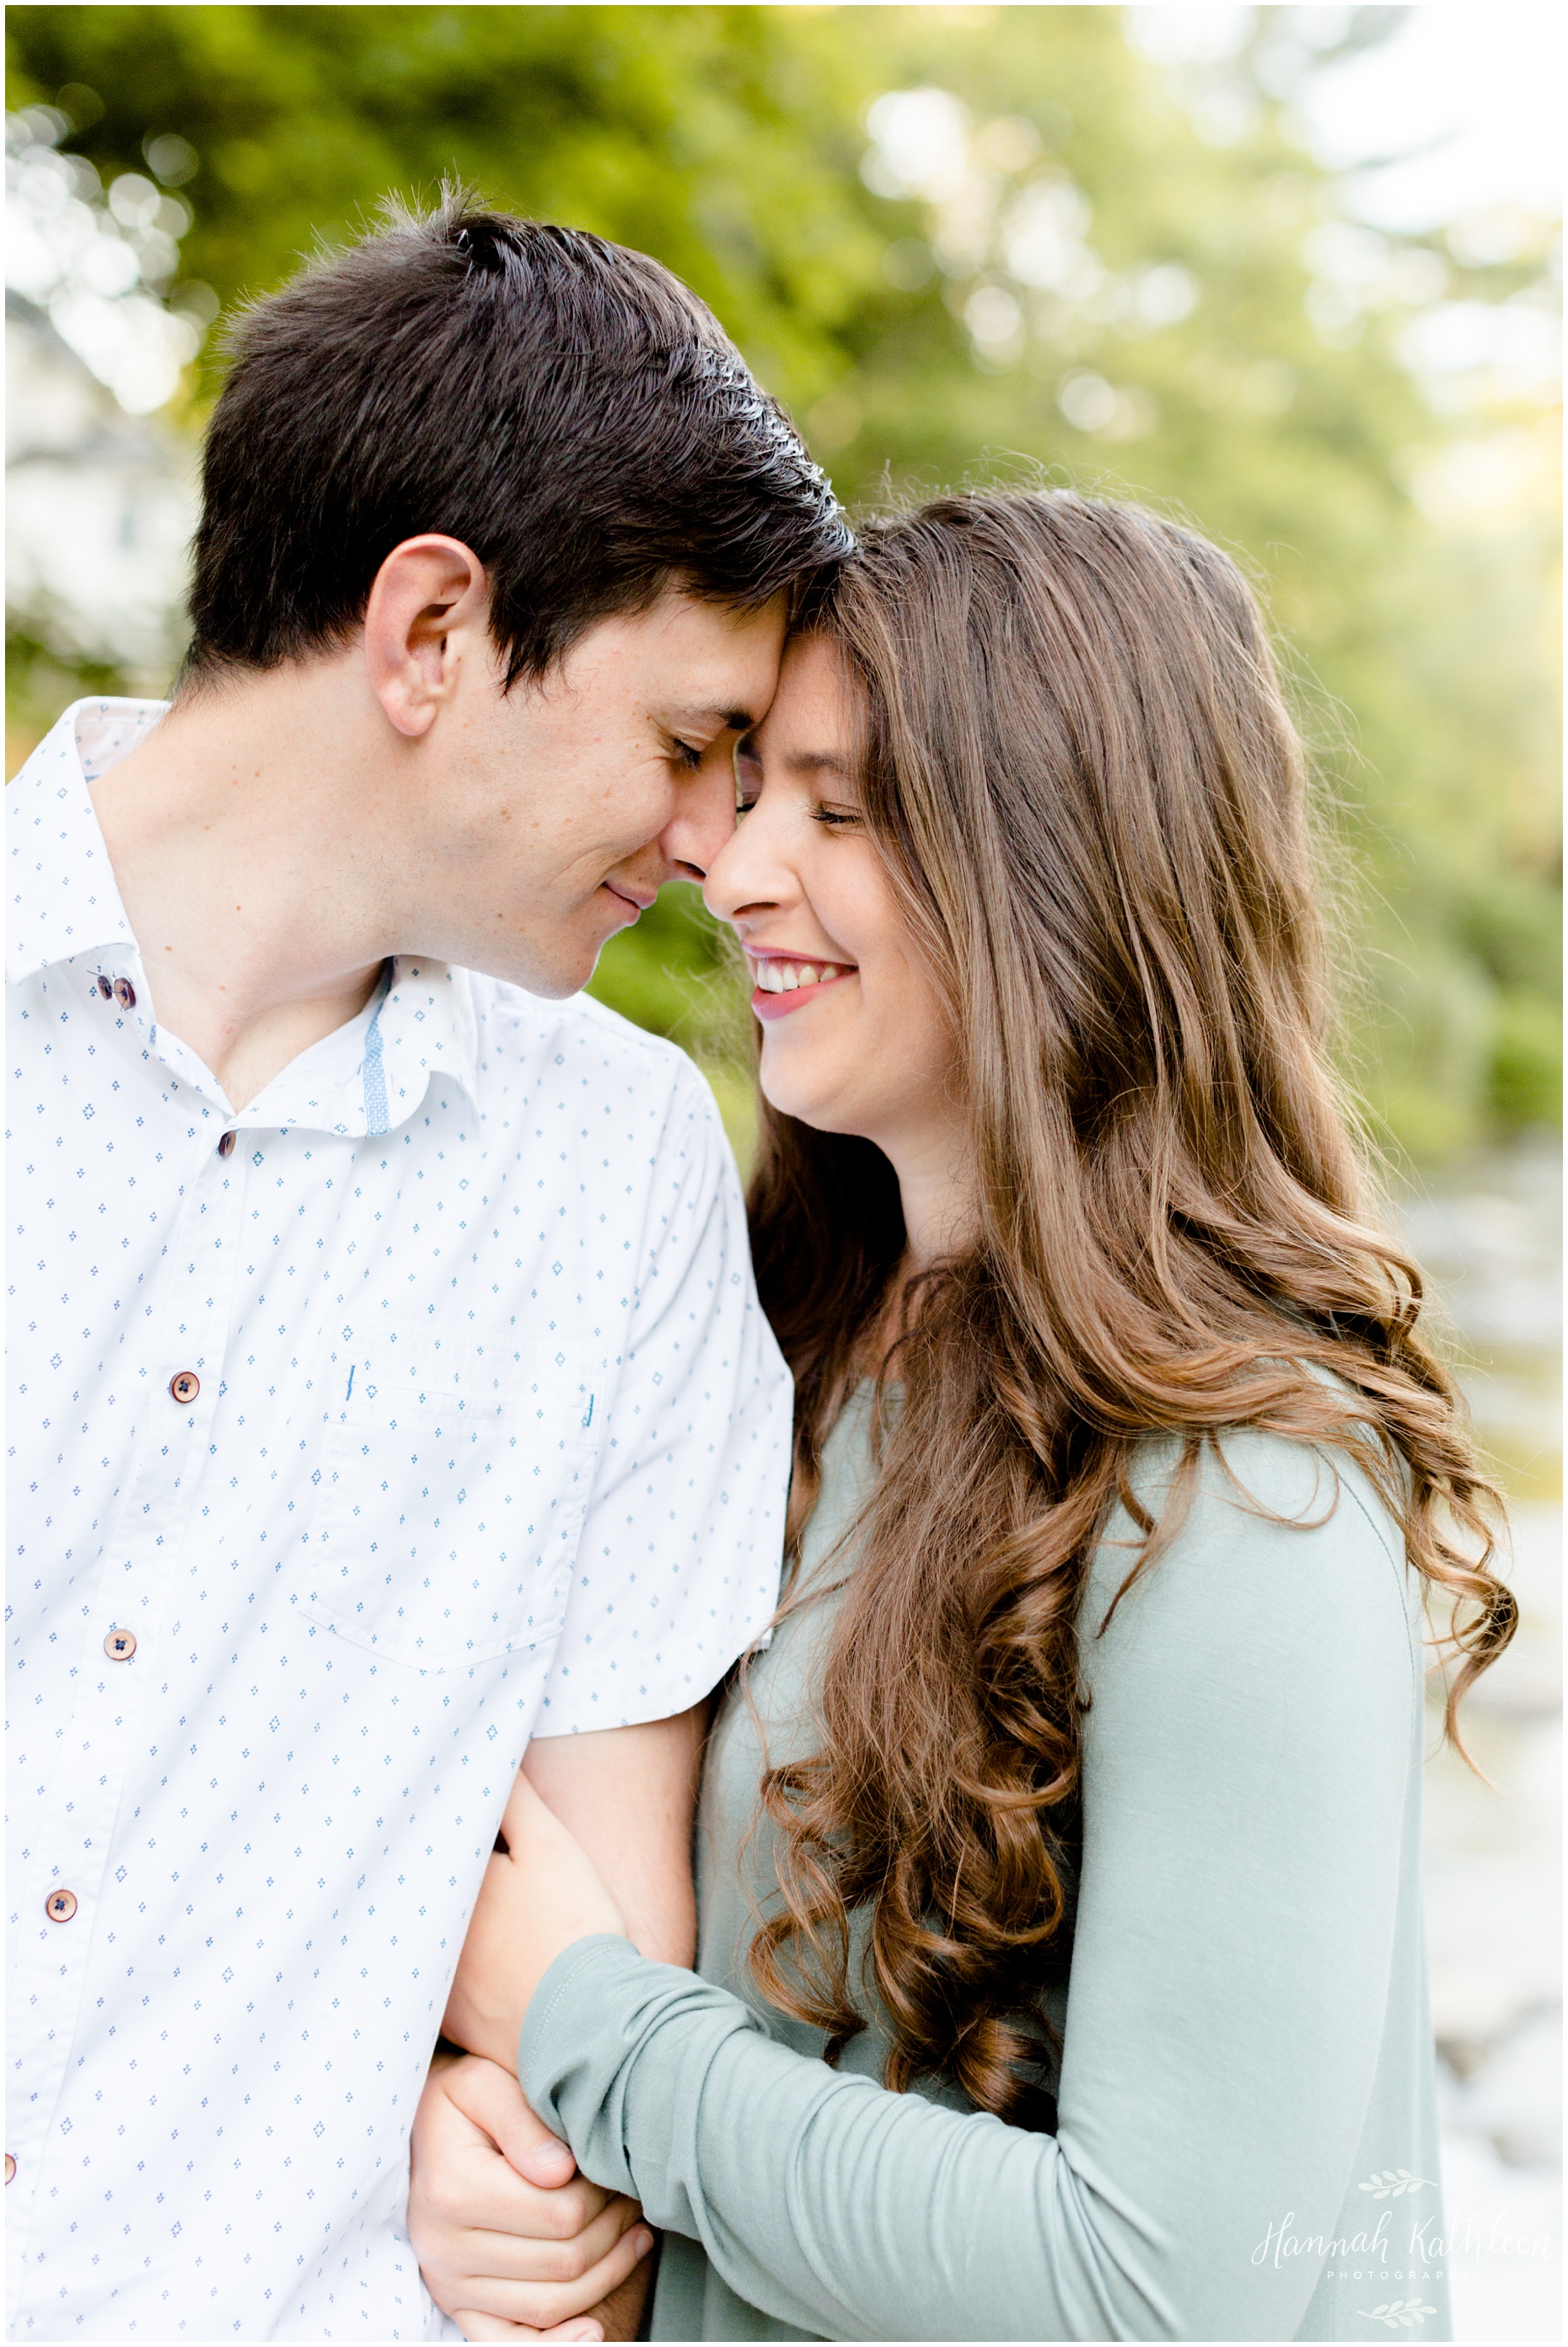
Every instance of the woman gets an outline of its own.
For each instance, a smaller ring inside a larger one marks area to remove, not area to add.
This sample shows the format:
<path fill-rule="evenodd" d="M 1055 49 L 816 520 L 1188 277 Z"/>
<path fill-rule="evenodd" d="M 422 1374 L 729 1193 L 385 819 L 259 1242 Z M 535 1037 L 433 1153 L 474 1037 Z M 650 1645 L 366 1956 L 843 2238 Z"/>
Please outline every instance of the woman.
<path fill-rule="evenodd" d="M 584 1857 L 525 1786 L 515 1798 L 460 1972 L 447 2025 L 476 2051 L 518 2065 L 526 2096 L 600 2188 L 635 2197 L 665 2232 L 654 2338 L 1322 2339 L 1448 2335 L 1419 1890 L 1422 1599 L 1453 1609 L 1454 1702 L 1512 1634 L 1513 1603 L 1488 1568 L 1487 1502 L 1450 1383 L 1418 1334 L 1419 1276 L 1374 1225 L 1323 1051 L 1325 1000 L 1298 752 L 1250 593 L 1214 548 L 1138 510 L 1053 494 L 960 497 L 876 528 L 789 651 L 776 702 L 739 763 L 744 818 L 705 887 L 752 966 L 764 1109 L 751 1213 L 760 1288 L 798 1383 L 790 1558 L 777 1625 L 721 1704 L 707 1754 L 699 1850 L 699 1975 L 644 1962 Z"/>

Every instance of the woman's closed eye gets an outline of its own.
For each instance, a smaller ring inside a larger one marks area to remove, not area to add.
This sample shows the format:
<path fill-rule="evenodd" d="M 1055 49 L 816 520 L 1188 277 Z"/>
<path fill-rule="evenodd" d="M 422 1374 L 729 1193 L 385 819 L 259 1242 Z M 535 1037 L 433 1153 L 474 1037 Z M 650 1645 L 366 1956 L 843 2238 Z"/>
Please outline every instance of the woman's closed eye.
<path fill-rule="evenodd" d="M 858 811 L 843 804 L 819 801 L 812 808 L 812 819 L 827 829 L 835 829 L 857 826 L 862 820 Z"/>

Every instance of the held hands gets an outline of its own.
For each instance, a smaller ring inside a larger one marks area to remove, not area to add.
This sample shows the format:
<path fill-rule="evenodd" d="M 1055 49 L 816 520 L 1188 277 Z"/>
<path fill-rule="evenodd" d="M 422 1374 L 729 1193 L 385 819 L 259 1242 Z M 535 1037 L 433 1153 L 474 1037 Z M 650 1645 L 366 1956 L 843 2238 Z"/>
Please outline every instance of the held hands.
<path fill-rule="evenodd" d="M 506 1849 L 492 1855 L 472 1917 L 443 2024 L 446 2036 L 469 2049 L 469 2058 L 431 2071 L 415 2119 L 412 2145 L 409 2230 L 431 2296 L 475 2340 L 545 2337 L 600 2340 L 635 2336 L 643 2292 L 641 2276 L 629 2296 L 625 2285 L 653 2242 L 636 2205 L 577 2176 L 572 2154 L 530 2112 L 514 2072 L 520 2028 L 531 1994 L 554 1958 L 579 1938 L 598 1932 L 625 1933 L 625 1921 L 579 1844 L 519 1774 L 502 1821 Z"/>
<path fill-rule="evenodd" d="M 577 2174 L 571 2154 L 530 2112 L 513 2073 L 482 2059 L 468 2057 L 433 2068 L 415 2116 L 412 2138 L 408 2232 L 432 2297 L 471 2340 L 530 2339 L 594 2340 L 632 2334 L 613 2321 L 589 2317 L 613 2315 L 601 2303 L 630 2276 L 653 2242 L 635 2203 L 607 2192 Z"/>
<path fill-rule="evenodd" d="M 466 1935 L 443 2024 L 448 2038 L 514 2073 L 522 2021 L 534 1991 L 553 1960 L 578 1939 L 599 1932 L 626 1936 L 625 1922 L 586 1853 L 521 1775 L 518 1776 L 501 1829 L 508 1849 L 491 1857 Z"/>

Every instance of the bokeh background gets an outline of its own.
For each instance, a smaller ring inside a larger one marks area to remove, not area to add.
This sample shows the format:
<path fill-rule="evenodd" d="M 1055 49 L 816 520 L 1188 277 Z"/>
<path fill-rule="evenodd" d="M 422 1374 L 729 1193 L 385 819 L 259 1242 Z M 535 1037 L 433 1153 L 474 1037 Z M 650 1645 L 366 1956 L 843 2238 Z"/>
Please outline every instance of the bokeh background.
<path fill-rule="evenodd" d="M 1511 1493 L 1525 1631 L 1472 1708 L 1486 1786 L 1442 1758 L 1430 1773 L 1430 1900 L 1460 2336 L 1558 2337 L 1556 1848 L 1560 1592 L 1561 831 L 1556 719 L 1559 227 L 1554 167 L 1560 39 L 1553 12 L 1525 7 L 415 6 L 12 6 L 7 16 L 7 774 L 83 690 L 162 692 L 178 659 L 198 436 L 222 374 L 222 321 L 316 247 L 366 224 L 385 195 L 428 196 L 454 170 L 497 204 L 582 225 L 660 255 L 711 302 L 853 507 L 960 481 L 1033 475 L 1147 498 L 1192 520 L 1241 558 L 1266 600 L 1316 758 L 1343 971 L 1345 1068 L 1394 1170 L 1394 1204 L 1432 1274 L 1481 1433 Z M 705 1062 L 743 1157 L 749 1143 L 746 1024 L 692 891 L 674 889 L 607 954 L 594 989 Z"/>

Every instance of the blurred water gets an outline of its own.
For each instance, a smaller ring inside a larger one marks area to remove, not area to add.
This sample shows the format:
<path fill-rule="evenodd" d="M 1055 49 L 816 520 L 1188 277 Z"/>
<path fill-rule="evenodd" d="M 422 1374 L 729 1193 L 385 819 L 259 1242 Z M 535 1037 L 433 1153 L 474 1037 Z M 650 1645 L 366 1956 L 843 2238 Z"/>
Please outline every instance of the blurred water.
<path fill-rule="evenodd" d="M 1439 2047 L 1445 2202 L 1457 2339 L 1488 2342 L 1562 2339 L 1562 2075 L 1561 1867 L 1562 1838 L 1562 1154 L 1541 1146 L 1475 1159 L 1452 1178 L 1400 1202 L 1400 1224 L 1452 1326 L 1478 1431 L 1509 1493 L 1513 1559 L 1506 1570 L 1522 1608 L 1513 1645 L 1466 1700 L 1463 1732 L 1485 1782 L 1440 1745 L 1434 1709 L 1426 1788 L 1426 1889 L 1433 2018 Z"/>

